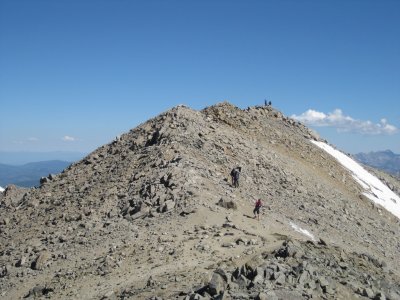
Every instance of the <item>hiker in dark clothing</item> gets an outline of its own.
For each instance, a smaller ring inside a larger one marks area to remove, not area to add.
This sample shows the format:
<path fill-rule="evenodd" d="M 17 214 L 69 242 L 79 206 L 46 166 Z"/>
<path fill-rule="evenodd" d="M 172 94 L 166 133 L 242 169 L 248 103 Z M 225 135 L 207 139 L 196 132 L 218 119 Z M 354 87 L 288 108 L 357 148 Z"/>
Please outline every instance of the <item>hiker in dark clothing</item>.
<path fill-rule="evenodd" d="M 231 178 L 231 182 L 232 186 L 235 186 L 235 176 L 236 168 L 233 168 L 230 173 Z"/>
<path fill-rule="evenodd" d="M 239 180 L 241 169 L 241 167 L 237 167 L 233 169 L 232 169 L 231 173 L 230 173 L 232 181 L 232 186 L 235 187 L 239 187 Z"/>
<path fill-rule="evenodd" d="M 258 199 L 255 204 L 255 207 L 253 211 L 254 217 L 255 218 L 257 217 L 259 221 L 260 210 L 262 206 L 262 204 L 261 199 Z"/>

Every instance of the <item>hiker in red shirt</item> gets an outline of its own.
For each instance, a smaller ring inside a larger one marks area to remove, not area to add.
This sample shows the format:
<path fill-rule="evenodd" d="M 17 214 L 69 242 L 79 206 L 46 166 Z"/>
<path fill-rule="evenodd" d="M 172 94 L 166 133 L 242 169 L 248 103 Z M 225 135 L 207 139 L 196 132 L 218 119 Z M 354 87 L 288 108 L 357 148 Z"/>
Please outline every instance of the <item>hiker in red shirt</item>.
<path fill-rule="evenodd" d="M 259 221 L 260 209 L 262 206 L 262 204 L 261 199 L 258 199 L 255 204 L 255 207 L 253 211 L 254 217 L 255 218 L 257 217 Z"/>

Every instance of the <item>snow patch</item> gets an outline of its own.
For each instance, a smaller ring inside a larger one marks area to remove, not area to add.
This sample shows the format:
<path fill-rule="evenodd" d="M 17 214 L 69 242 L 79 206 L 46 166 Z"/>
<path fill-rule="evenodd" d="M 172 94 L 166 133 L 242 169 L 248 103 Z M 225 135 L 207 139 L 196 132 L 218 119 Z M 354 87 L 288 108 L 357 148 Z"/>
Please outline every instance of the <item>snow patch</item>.
<path fill-rule="evenodd" d="M 308 237 L 313 241 L 315 242 L 316 240 L 314 236 L 308 231 L 304 229 L 301 228 L 297 225 L 292 222 L 290 222 L 291 227 L 296 231 Z"/>
<path fill-rule="evenodd" d="M 359 183 L 364 190 L 365 190 L 363 194 L 368 198 L 377 204 L 378 204 L 387 210 L 400 219 L 400 197 L 387 187 L 383 182 L 363 168 L 361 165 L 348 156 L 337 150 L 325 143 L 316 141 L 310 141 L 320 148 L 324 150 L 331 155 L 336 158 L 339 162 L 341 164 L 352 173 L 353 178 Z"/>
<path fill-rule="evenodd" d="M 3 192 L 5 189 L 0 186 L 0 192 Z"/>

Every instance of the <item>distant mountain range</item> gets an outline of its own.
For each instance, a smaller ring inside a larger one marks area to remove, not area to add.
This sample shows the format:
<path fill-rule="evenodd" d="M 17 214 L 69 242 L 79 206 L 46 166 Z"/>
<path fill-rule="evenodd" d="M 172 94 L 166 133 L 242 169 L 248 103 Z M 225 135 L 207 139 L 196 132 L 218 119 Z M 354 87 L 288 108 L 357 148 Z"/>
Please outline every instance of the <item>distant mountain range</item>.
<path fill-rule="evenodd" d="M 33 162 L 18 166 L 5 164 L 0 164 L 0 186 L 5 187 L 10 184 L 14 184 L 21 187 L 29 187 L 38 186 L 40 182 L 40 178 L 46 176 L 50 174 L 54 174 L 59 173 L 71 164 L 71 162 L 56 160 L 50 160 L 52 161 Z"/>
<path fill-rule="evenodd" d="M 64 151 L 52 151 L 44 152 L 22 151 L 0 151 L 0 164 L 15 165 L 20 165 L 27 164 L 32 162 L 36 162 L 55 161 L 55 160 L 62 161 L 73 162 L 78 161 L 88 154 L 82 152 Z"/>
<path fill-rule="evenodd" d="M 389 150 L 381 151 L 365 153 L 358 153 L 353 156 L 360 162 L 364 164 L 375 168 L 380 169 L 386 172 L 400 177 L 400 155 L 396 154 Z"/>

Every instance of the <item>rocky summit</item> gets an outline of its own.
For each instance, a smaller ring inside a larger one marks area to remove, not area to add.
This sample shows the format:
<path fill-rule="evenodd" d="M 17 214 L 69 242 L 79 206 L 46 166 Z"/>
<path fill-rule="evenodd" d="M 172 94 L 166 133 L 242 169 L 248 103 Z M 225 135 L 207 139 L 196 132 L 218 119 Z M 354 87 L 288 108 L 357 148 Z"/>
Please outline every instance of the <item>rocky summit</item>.
<path fill-rule="evenodd" d="M 96 150 L 61 173 L 42 178 L 40 188 L 24 189 L 8 186 L 0 196 L 0 295 L 2 299 L 304 299 L 400 299 L 400 223 L 398 218 L 366 197 L 363 188 L 337 160 L 311 141 L 323 141 L 308 128 L 269 106 L 251 107 L 243 110 L 225 102 L 198 111 L 182 106 L 175 107 L 135 128 Z M 368 169 L 399 195 L 400 185 L 398 179 L 379 171 Z M 241 166 L 239 187 L 233 188 L 230 175 L 231 169 Z M 263 203 L 260 220 L 253 218 L 254 203 L 259 198 Z"/>

